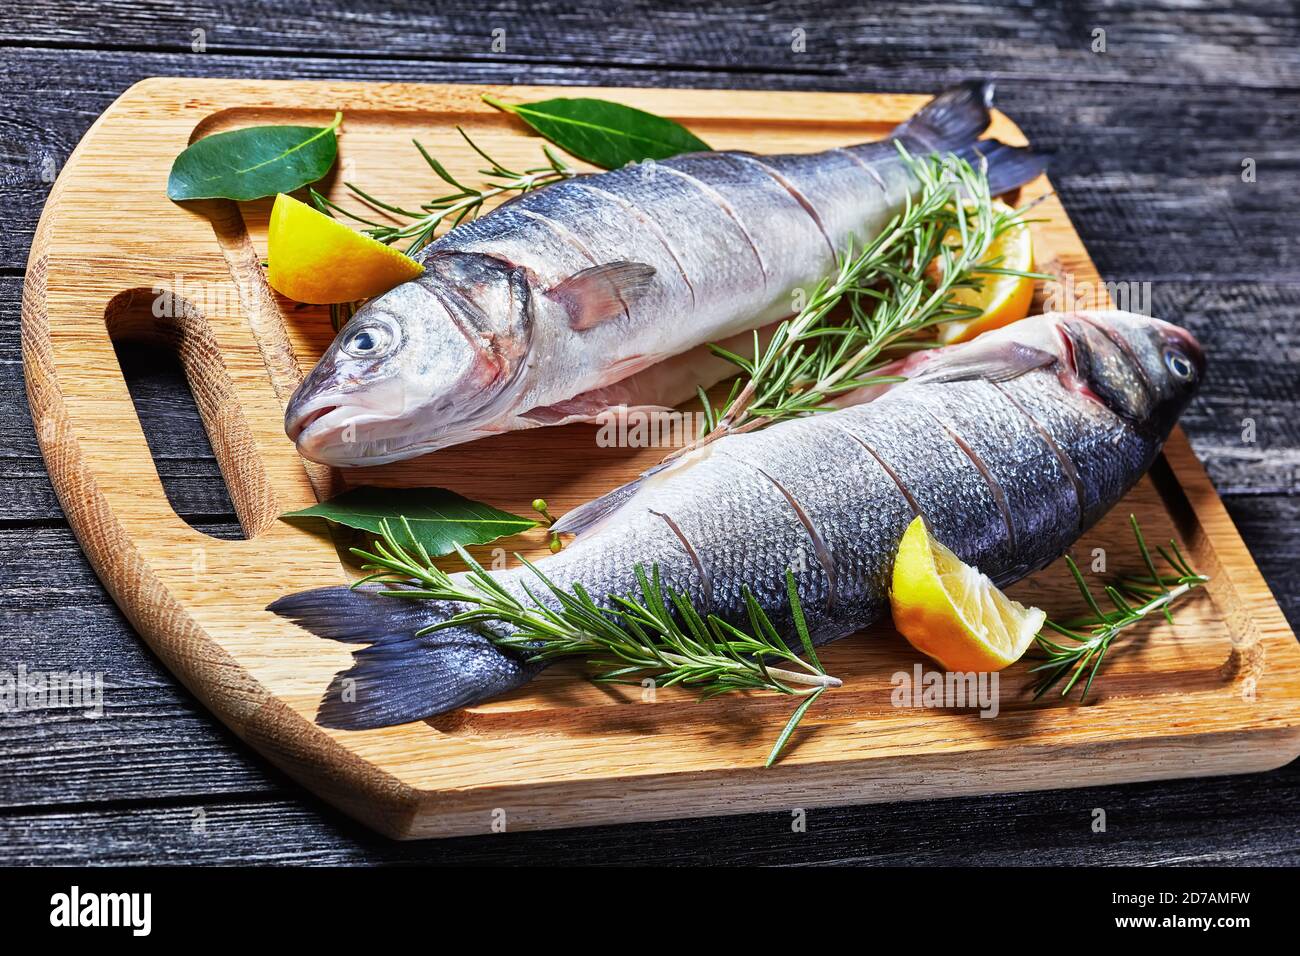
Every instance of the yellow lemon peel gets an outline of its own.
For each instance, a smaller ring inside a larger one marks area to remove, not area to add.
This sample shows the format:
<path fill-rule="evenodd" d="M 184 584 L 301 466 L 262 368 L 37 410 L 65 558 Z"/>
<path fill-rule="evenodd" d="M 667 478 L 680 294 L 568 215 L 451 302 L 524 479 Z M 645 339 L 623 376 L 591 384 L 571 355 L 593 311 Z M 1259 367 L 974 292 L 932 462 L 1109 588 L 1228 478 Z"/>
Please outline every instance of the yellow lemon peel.
<path fill-rule="evenodd" d="M 285 194 L 278 194 L 273 206 L 268 231 L 268 260 L 267 279 L 272 288 L 295 301 L 314 304 L 346 303 L 378 295 L 421 274 L 423 267 L 408 256 L 350 228 L 344 224 Z"/>
<path fill-rule="evenodd" d="M 899 546 L 893 572 L 891 602 L 895 626 L 912 645 L 950 671 L 997 671 L 1020 659 L 1047 618 L 1044 612 L 1009 599 L 987 576 L 963 562 L 930 535 L 919 515 L 908 527 Z"/>

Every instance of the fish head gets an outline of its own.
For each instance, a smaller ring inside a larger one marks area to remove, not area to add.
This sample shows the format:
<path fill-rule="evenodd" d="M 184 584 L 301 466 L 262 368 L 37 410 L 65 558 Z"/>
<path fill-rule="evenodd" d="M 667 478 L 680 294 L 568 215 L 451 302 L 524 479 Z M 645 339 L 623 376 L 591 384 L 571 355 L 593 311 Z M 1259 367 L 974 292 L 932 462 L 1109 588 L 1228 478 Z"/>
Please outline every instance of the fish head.
<path fill-rule="evenodd" d="M 1193 335 L 1180 327 L 1155 318 L 1122 311 L 1068 313 L 1060 317 L 1059 324 L 1066 358 L 1077 382 L 1086 393 L 1141 430 L 1162 436 L 1167 435 L 1201 385 L 1206 367 L 1205 353 Z"/>
<path fill-rule="evenodd" d="M 494 257 L 473 253 L 435 253 L 425 260 L 425 273 L 368 302 L 341 328 L 333 343 L 294 393 L 286 409 L 285 430 L 305 458 L 336 466 L 370 465 L 403 459 L 492 433 L 492 424 L 519 394 L 532 326 L 528 279 L 523 270 Z"/>

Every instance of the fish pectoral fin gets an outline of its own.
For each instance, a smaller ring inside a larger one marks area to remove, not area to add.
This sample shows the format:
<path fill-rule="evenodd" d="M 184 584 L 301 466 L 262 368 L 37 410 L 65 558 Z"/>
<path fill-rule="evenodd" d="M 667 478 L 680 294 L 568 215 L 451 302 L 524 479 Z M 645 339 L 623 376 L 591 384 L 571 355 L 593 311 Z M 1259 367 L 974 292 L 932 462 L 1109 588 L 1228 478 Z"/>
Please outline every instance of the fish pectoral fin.
<path fill-rule="evenodd" d="M 575 273 L 545 292 L 546 296 L 559 303 L 568 314 L 571 328 L 579 331 L 592 328 L 606 321 L 628 315 L 632 304 L 649 290 L 655 271 L 654 267 L 641 262 L 620 260 L 591 267 Z"/>
<path fill-rule="evenodd" d="M 520 414 L 519 418 L 536 425 L 550 426 L 577 423 L 595 423 L 605 416 L 613 420 L 630 415 L 642 415 L 648 419 L 657 416 L 671 414 L 674 410 L 666 406 L 650 405 L 631 405 L 621 402 L 609 402 L 597 392 L 580 395 L 568 400 L 545 406 L 538 406 Z"/>
<path fill-rule="evenodd" d="M 908 377 L 911 382 L 939 383 L 983 380 L 995 383 L 1005 383 L 1037 369 L 1048 367 L 1057 361 L 1057 356 L 1050 352 L 1020 343 L 1001 340 L 982 345 L 978 342 L 963 346 L 945 355 L 946 350 L 934 353 L 917 374 Z"/>

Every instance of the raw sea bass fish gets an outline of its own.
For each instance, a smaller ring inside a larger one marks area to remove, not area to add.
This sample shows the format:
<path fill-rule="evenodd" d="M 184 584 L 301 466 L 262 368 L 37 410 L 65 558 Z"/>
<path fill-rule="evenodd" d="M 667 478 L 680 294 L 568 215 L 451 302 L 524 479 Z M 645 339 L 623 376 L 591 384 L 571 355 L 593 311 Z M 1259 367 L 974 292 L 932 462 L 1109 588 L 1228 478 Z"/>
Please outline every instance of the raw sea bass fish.
<path fill-rule="evenodd" d="M 914 515 L 923 515 L 935 537 L 1003 586 L 1051 562 L 1118 501 L 1148 468 L 1204 375 L 1203 351 L 1186 331 L 1158 320 L 1121 312 L 1049 314 L 1027 319 L 964 344 L 915 356 L 903 373 L 909 378 L 868 403 L 719 439 L 564 517 L 556 527 L 579 534 L 562 552 L 538 562 L 539 569 L 563 589 L 580 583 L 595 597 L 638 593 L 634 567 L 658 565 L 665 587 L 688 595 L 698 608 L 745 626 L 742 588 L 748 586 L 783 634 L 793 634 L 783 575 L 790 567 L 815 643 L 828 642 L 860 630 L 885 614 L 896 544 Z M 468 704 L 518 686 L 541 670 L 468 629 L 450 629 L 415 638 L 414 633 L 459 608 L 335 587 L 301 592 L 279 600 L 269 608 L 323 637 L 368 644 L 327 690 L 317 720 L 330 727 L 364 728 L 405 722 Z M 525 602 L 524 586 L 546 593 L 529 569 L 494 571 L 493 577 Z M 355 701 L 340 694 L 344 678 L 355 680 Z"/>
<path fill-rule="evenodd" d="M 918 188 L 895 144 L 917 157 L 950 152 L 986 166 L 994 195 L 1033 179 L 1043 169 L 1041 157 L 992 141 L 976 142 L 989 123 L 990 84 L 971 83 L 939 95 L 884 141 L 808 154 L 695 153 L 562 181 L 516 198 L 477 220 L 460 225 L 420 253 L 425 273 L 366 304 L 347 324 L 292 398 L 286 412 L 285 429 L 304 457 L 332 465 L 367 465 L 399 460 L 502 431 L 592 419 L 608 408 L 673 406 L 695 394 L 696 385 L 718 380 L 727 366 L 716 358 L 710 371 L 688 370 L 666 359 L 761 326 L 790 314 L 794 289 L 810 289 L 834 270 L 837 256 L 877 235 Z"/>

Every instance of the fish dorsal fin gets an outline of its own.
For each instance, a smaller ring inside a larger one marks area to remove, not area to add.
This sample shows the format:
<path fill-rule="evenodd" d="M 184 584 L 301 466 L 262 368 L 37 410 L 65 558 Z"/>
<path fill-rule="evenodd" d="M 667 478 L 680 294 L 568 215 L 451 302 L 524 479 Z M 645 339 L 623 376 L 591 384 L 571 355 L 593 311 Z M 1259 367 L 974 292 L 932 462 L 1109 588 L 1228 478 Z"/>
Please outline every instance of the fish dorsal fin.
<path fill-rule="evenodd" d="M 582 535 L 625 506 L 641 491 L 645 489 L 649 481 L 657 475 L 682 464 L 682 460 L 659 463 L 624 485 L 620 486 L 601 496 L 565 513 L 551 526 L 550 530 L 562 534 Z"/>
<path fill-rule="evenodd" d="M 563 534 L 581 535 L 619 509 L 635 496 L 652 470 L 625 484 L 564 514 L 550 527 L 550 531 Z"/>
<path fill-rule="evenodd" d="M 709 458 L 714 453 L 714 446 L 707 445 L 685 453 L 682 457 L 661 462 L 627 483 L 566 513 L 551 526 L 550 531 L 565 534 L 582 535 L 590 531 L 612 515 L 625 507 L 643 492 L 647 492 L 670 474 L 679 473 L 697 465 Z"/>
<path fill-rule="evenodd" d="M 620 260 L 591 267 L 578 272 L 546 291 L 547 296 L 561 305 L 568 314 L 571 328 L 578 331 L 592 328 L 604 322 L 625 315 L 631 304 L 649 290 L 655 271 L 654 267 L 640 262 Z"/>
<path fill-rule="evenodd" d="M 1057 356 L 1047 351 L 1017 342 L 1003 340 L 984 343 L 977 342 L 935 354 L 915 376 L 908 377 L 910 382 L 930 384 L 969 381 L 980 379 L 994 383 L 1005 383 L 1036 369 L 1047 367 L 1057 361 Z"/>

